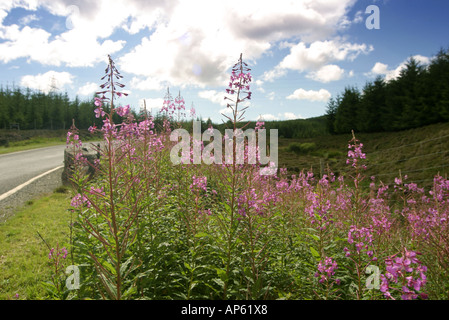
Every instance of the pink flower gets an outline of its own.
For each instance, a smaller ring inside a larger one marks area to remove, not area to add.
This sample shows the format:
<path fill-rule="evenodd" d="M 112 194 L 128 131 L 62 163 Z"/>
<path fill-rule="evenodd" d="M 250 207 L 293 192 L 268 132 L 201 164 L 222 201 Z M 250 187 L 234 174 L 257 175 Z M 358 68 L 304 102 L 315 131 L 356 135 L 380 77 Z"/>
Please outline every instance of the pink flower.
<path fill-rule="evenodd" d="M 97 128 L 94 124 L 92 127 L 91 125 L 88 129 L 88 130 L 92 135 L 94 133 Z"/>
<path fill-rule="evenodd" d="M 99 107 L 94 110 L 96 118 L 99 118 L 104 116 L 105 114 L 105 113 L 101 107 Z"/>
<path fill-rule="evenodd" d="M 98 107 L 102 107 L 102 100 L 100 98 L 96 97 L 95 96 L 95 100 L 94 104 Z"/>
<path fill-rule="evenodd" d="M 116 109 L 117 114 L 122 117 L 127 116 L 130 111 L 130 107 L 131 106 L 127 105 L 123 107 L 121 107 L 121 106 L 117 108 Z"/>
<path fill-rule="evenodd" d="M 320 277 L 319 283 L 324 283 L 325 281 L 329 281 L 334 274 L 335 276 L 335 270 L 339 268 L 337 262 L 330 257 L 326 257 L 323 262 L 323 260 L 321 260 L 318 264 L 317 269 L 318 271 L 313 275 L 316 277 Z M 340 282 L 339 278 L 334 281 L 338 284 L 340 283 Z"/>
<path fill-rule="evenodd" d="M 86 205 L 88 209 L 89 208 L 91 207 L 91 204 L 85 196 L 80 194 L 77 194 L 76 196 L 72 198 L 71 202 L 71 206 L 75 208 L 80 208 Z"/>

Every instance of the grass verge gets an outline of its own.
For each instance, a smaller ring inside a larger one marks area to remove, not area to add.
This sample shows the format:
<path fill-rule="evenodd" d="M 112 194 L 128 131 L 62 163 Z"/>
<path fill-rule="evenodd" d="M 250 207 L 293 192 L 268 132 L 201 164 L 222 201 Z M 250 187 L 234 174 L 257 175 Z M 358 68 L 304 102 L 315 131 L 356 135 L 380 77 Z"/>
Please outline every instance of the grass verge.
<path fill-rule="evenodd" d="M 16 142 L 12 143 L 8 147 L 2 146 L 0 148 L 0 154 L 4 154 L 33 149 L 41 148 L 66 144 L 65 140 L 61 142 L 61 139 L 55 138 L 53 139 L 34 139 L 23 141 Z"/>
<path fill-rule="evenodd" d="M 67 210 L 70 197 L 64 188 L 58 188 L 55 192 L 29 202 L 12 217 L 0 225 L 0 300 L 15 299 L 17 293 L 19 299 L 45 299 L 45 290 L 41 283 L 50 280 L 51 272 L 48 263 L 48 256 L 49 250 L 38 234 L 39 233 L 51 247 L 56 247 L 57 243 L 68 248 L 69 240 L 71 215 Z"/>

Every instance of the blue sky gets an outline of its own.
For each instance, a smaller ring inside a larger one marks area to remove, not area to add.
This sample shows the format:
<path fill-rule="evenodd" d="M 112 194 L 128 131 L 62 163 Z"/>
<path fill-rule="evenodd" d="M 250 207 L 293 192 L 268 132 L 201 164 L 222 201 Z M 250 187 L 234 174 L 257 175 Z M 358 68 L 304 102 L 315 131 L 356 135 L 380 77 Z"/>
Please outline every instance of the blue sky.
<path fill-rule="evenodd" d="M 449 2 L 442 0 L 304 0 L 288 1 L 238 0 L 216 1 L 198 0 L 180 1 L 102 0 L 92 2 L 87 0 L 0 0 L 0 85 L 28 87 L 46 92 L 54 85 L 62 92 L 67 92 L 71 98 L 89 99 L 98 88 L 106 65 L 107 55 L 111 55 L 122 73 L 129 96 L 120 100 L 120 104 L 129 104 L 138 111 L 144 98 L 148 107 L 155 112 L 160 108 L 168 86 L 173 98 L 180 92 L 188 109 L 193 105 L 198 116 L 218 122 L 225 119 L 220 113 L 227 111 L 224 99 L 230 69 L 242 52 L 244 60 L 252 67 L 253 81 L 251 86 L 252 96 L 246 116 L 247 120 L 278 120 L 313 117 L 323 115 L 329 98 L 341 93 L 346 86 L 356 86 L 361 90 L 365 83 L 380 75 L 393 80 L 411 56 L 426 65 L 441 48 L 449 48 Z M 368 29 L 365 22 L 373 12 L 366 13 L 366 8 L 373 4 L 379 9 L 380 29 Z"/>

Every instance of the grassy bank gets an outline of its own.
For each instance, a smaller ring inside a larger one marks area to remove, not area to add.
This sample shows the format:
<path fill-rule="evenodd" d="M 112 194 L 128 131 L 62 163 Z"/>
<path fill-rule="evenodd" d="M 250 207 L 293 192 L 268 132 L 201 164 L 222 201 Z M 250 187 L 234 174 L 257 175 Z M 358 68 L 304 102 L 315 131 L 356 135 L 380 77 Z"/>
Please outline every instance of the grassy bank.
<path fill-rule="evenodd" d="M 54 193 L 29 202 L 7 221 L 0 225 L 0 299 L 15 299 L 17 293 L 19 299 L 40 299 L 45 298 L 45 289 L 42 284 L 50 279 L 51 271 L 48 265 L 48 259 L 49 249 L 39 235 L 40 234 L 51 247 L 56 247 L 57 243 L 61 246 L 68 246 L 70 230 L 69 226 L 71 217 L 67 209 L 70 201 L 65 189 L 61 188 Z"/>
<path fill-rule="evenodd" d="M 441 123 L 420 128 L 397 132 L 381 133 L 370 133 L 356 134 L 356 138 L 364 145 L 362 150 L 366 153 L 367 161 L 367 176 L 374 176 L 386 183 L 392 183 L 395 177 L 399 176 L 400 171 L 402 176 L 408 175 L 409 180 L 424 185 L 431 185 L 434 175 L 438 174 L 445 175 L 449 172 L 449 123 Z M 350 133 L 342 135 L 326 136 L 304 139 L 279 139 L 279 166 L 288 168 L 291 173 L 312 169 L 318 175 L 326 172 L 327 166 L 336 174 L 343 174 L 347 169 L 346 161 L 348 149 L 348 141 L 353 137 Z"/>
<path fill-rule="evenodd" d="M 14 152 L 27 150 L 65 144 L 68 130 L 0 130 L 0 154 L 4 154 Z M 91 134 L 86 130 L 80 130 L 80 136 L 82 141 L 86 142 L 100 139 L 98 137 Z"/>

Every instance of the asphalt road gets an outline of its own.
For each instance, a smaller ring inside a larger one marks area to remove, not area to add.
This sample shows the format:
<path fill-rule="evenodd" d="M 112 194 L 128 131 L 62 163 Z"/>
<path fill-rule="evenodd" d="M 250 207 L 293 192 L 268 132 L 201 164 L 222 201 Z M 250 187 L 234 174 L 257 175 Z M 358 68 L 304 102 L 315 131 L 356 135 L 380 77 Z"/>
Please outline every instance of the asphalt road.
<path fill-rule="evenodd" d="M 35 177 L 59 166 L 63 165 L 65 144 L 64 145 L 56 146 L 36 149 L 0 155 L 0 195 L 1 195 L 9 191 Z"/>

